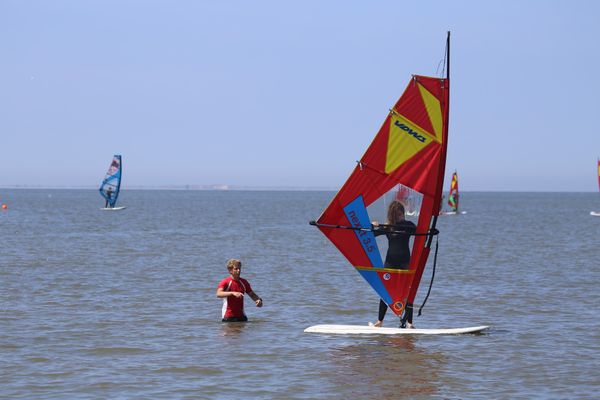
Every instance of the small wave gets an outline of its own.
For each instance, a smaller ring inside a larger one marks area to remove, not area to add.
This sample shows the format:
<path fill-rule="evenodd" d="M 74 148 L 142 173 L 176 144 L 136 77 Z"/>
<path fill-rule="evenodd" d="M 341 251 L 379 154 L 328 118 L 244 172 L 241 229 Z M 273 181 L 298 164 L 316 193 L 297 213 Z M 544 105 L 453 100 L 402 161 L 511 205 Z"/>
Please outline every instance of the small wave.
<path fill-rule="evenodd" d="M 29 360 L 27 361 L 34 362 L 40 362 L 38 363 L 49 362 L 50 360 L 50 359 L 43 357 L 32 357 L 27 359 Z"/>
<path fill-rule="evenodd" d="M 171 367 L 161 368 L 154 371 L 156 373 L 175 373 L 182 374 L 203 375 L 217 375 L 223 373 L 223 370 L 215 368 L 194 366 L 188 366 L 186 367 Z"/>
<path fill-rule="evenodd" d="M 5 349 L 9 350 L 20 349 L 22 346 L 17 345 L 9 343 L 3 343 L 5 344 L 0 344 L 0 349 Z"/>
<path fill-rule="evenodd" d="M 105 355 L 120 354 L 139 354 L 148 352 L 148 350 L 141 348 L 121 347 L 105 347 L 99 348 L 88 349 L 84 351 L 91 354 Z"/>

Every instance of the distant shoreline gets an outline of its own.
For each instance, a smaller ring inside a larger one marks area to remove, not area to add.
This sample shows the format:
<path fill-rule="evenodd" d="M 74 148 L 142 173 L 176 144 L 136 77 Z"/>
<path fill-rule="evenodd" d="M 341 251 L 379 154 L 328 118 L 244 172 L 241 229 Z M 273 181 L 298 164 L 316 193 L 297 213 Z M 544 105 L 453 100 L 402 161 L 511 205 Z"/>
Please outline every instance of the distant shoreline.
<path fill-rule="evenodd" d="M 278 191 L 335 191 L 340 188 L 326 187 L 300 187 L 256 186 L 215 185 L 175 185 L 153 186 L 128 186 L 122 188 L 125 190 L 172 190 L 183 191 L 187 190 L 194 191 Z M 73 186 L 17 185 L 0 185 L 0 189 L 13 189 L 56 190 L 98 190 L 97 186 Z"/>
<path fill-rule="evenodd" d="M 341 187 L 290 187 L 268 186 L 247 186 L 225 185 L 175 185 L 153 186 L 127 186 L 122 189 L 127 190 L 149 190 L 196 191 L 318 191 L 337 192 Z M 55 186 L 33 185 L 0 185 L 0 190 L 7 189 L 32 190 L 98 190 L 97 186 Z M 462 190 L 461 193 L 559 193 L 598 193 L 594 190 L 586 191 L 559 191 L 537 190 Z M 445 189 L 444 193 L 448 192 Z"/>

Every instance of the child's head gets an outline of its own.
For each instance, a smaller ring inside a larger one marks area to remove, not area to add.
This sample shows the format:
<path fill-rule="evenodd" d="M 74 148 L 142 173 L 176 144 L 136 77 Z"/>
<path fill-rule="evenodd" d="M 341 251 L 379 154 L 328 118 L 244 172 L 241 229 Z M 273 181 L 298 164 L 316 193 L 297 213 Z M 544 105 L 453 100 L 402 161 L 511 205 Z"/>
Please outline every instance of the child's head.
<path fill-rule="evenodd" d="M 405 210 L 404 206 L 400 201 L 395 200 L 390 203 L 388 208 L 387 221 L 390 225 L 396 223 L 405 219 Z"/>
<path fill-rule="evenodd" d="M 238 259 L 232 259 L 228 260 L 226 265 L 229 272 L 231 272 L 234 268 L 241 269 L 242 265 L 241 261 Z"/>

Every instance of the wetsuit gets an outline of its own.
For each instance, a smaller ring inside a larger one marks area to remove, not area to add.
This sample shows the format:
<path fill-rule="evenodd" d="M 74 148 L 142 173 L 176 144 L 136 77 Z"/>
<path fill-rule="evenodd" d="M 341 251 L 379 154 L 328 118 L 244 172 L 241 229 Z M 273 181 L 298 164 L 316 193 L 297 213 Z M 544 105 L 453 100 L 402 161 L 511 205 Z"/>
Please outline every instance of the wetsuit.
<path fill-rule="evenodd" d="M 238 298 L 234 296 L 223 298 L 222 321 L 225 322 L 244 322 L 248 320 L 244 312 L 244 297 Z M 226 291 L 232 291 L 244 293 L 251 293 L 252 289 L 248 281 L 240 277 L 238 281 L 235 281 L 232 277 L 227 277 L 219 283 L 218 287 Z"/>
<path fill-rule="evenodd" d="M 410 233 L 416 232 L 416 225 L 410 221 L 404 220 L 392 226 L 386 226 L 375 229 L 373 234 L 376 236 L 386 235 L 388 240 L 388 248 L 384 264 L 384 268 L 401 269 L 405 270 L 409 269 L 410 255 L 410 250 L 409 245 Z M 403 321 L 407 321 L 412 324 L 413 311 L 412 304 L 408 303 L 406 305 Z M 383 322 L 388 306 L 384 301 L 380 299 L 379 308 L 378 320 Z M 405 231 L 408 233 L 397 233 L 389 232 L 394 230 Z"/>
<path fill-rule="evenodd" d="M 106 193 L 107 198 L 106 196 L 105 208 L 108 208 L 109 206 L 109 202 L 111 198 L 113 193 L 112 190 L 109 189 Z"/>

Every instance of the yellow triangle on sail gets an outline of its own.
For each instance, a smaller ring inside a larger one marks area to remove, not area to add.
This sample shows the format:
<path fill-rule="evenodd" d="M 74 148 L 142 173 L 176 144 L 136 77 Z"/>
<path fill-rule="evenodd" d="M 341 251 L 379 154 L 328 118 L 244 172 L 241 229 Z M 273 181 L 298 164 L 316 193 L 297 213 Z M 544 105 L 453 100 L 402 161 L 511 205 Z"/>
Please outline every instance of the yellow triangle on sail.
<path fill-rule="evenodd" d="M 426 131 L 403 116 L 392 111 L 390 118 L 390 129 L 387 150 L 385 172 L 389 173 L 393 171 L 424 148 L 433 141 L 436 141 L 432 134 Z"/>
<path fill-rule="evenodd" d="M 432 94 L 424 87 L 420 84 L 417 84 L 428 115 L 436 137 L 440 143 L 442 140 L 443 118 L 442 116 L 441 105 L 438 99 Z"/>

